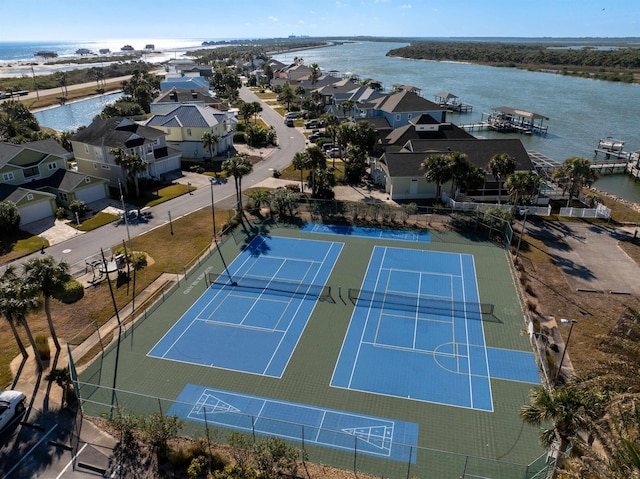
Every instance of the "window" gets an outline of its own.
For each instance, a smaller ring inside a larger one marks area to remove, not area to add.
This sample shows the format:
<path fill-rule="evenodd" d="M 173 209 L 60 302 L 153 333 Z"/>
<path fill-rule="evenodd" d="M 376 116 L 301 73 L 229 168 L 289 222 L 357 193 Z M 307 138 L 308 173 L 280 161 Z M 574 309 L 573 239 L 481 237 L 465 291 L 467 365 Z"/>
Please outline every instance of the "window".
<path fill-rule="evenodd" d="M 192 136 L 192 132 L 191 128 L 187 128 L 187 136 L 191 137 Z"/>
<path fill-rule="evenodd" d="M 87 153 L 88 155 L 89 151 L 89 145 L 87 144 L 84 145 L 85 153 Z"/>
<path fill-rule="evenodd" d="M 412 118 L 412 114 L 410 112 L 408 115 L 408 119 L 411 119 Z"/>
<path fill-rule="evenodd" d="M 401 115 L 400 114 L 396 114 L 395 116 L 395 120 L 398 121 L 402 120 L 401 119 Z"/>
<path fill-rule="evenodd" d="M 34 177 L 39 175 L 39 170 L 37 166 L 26 168 L 23 171 L 25 179 Z"/>
<path fill-rule="evenodd" d="M 106 165 L 104 164 L 100 166 L 102 167 L 101 168 L 104 170 L 110 170 L 110 165 Z"/>
<path fill-rule="evenodd" d="M 91 178 L 89 177 L 85 177 L 84 182 L 87 183 L 91 183 Z"/>
<path fill-rule="evenodd" d="M 34 196 L 33 198 L 33 194 L 29 193 L 26 197 L 28 201 L 29 201 L 33 200 Z"/>
<path fill-rule="evenodd" d="M 68 197 L 66 193 L 60 192 L 59 191 L 59 196 L 60 200 L 64 202 L 68 202 Z"/>
<path fill-rule="evenodd" d="M 58 167 L 57 163 L 48 163 L 48 168 L 50 171 L 53 170 L 57 169 Z"/>
<path fill-rule="evenodd" d="M 98 168 L 98 167 L 97 163 L 93 163 L 93 167 L 96 171 Z"/>
<path fill-rule="evenodd" d="M 14 180 L 14 176 L 13 172 L 9 172 L 7 173 L 3 173 L 3 181 L 10 181 Z"/>

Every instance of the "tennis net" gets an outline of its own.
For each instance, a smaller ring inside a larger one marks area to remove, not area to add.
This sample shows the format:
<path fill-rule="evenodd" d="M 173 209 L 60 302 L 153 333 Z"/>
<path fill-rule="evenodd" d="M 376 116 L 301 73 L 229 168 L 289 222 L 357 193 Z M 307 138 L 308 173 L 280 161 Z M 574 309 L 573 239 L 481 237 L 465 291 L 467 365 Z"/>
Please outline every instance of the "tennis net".
<path fill-rule="evenodd" d="M 438 299 L 417 295 L 364 290 L 356 288 L 349 288 L 348 294 L 349 299 L 354 304 L 360 302 L 367 306 L 373 306 L 379 308 L 385 308 L 406 311 L 420 311 L 420 312 L 441 314 L 445 312 L 449 312 L 455 317 L 463 316 L 468 318 L 472 318 L 474 313 L 482 315 L 493 315 L 494 311 L 494 304 L 490 303 L 478 303 Z"/>
<path fill-rule="evenodd" d="M 237 277 L 219 273 L 211 273 L 207 273 L 208 286 L 227 287 L 250 290 L 259 290 L 264 291 L 270 294 L 293 295 L 311 296 L 317 298 L 321 301 L 331 300 L 331 287 L 324 285 L 310 284 L 279 279 L 272 279 L 242 276 Z"/>

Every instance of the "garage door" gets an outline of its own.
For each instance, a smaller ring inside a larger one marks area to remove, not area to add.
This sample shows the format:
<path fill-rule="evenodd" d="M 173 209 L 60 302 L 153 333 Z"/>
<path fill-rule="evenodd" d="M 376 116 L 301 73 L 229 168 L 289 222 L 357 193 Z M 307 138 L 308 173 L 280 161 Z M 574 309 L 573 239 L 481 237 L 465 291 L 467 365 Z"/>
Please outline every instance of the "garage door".
<path fill-rule="evenodd" d="M 21 220 L 20 222 L 20 226 L 52 216 L 53 216 L 54 212 L 51 207 L 51 201 L 43 201 L 33 204 L 19 207 L 19 212 Z"/>
<path fill-rule="evenodd" d="M 105 189 L 103 184 L 99 183 L 89 187 L 76 191 L 75 196 L 77 200 L 83 201 L 88 204 L 89 203 L 103 199 L 106 197 Z"/>
<path fill-rule="evenodd" d="M 161 174 L 180 169 L 180 157 L 174 157 L 160 162 L 156 162 L 156 166 L 155 173 L 159 175 Z"/>

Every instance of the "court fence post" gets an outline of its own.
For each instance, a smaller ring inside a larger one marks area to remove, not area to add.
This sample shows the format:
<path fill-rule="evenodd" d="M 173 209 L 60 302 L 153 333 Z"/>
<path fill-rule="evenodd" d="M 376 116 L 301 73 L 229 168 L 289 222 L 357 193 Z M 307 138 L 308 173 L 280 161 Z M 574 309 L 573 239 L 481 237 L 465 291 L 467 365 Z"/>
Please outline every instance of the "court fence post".
<path fill-rule="evenodd" d="M 353 471 L 355 475 L 357 471 L 357 443 L 358 437 L 354 435 L 354 454 Z"/>
<path fill-rule="evenodd" d="M 413 446 L 410 446 L 409 451 L 409 456 L 407 466 L 407 474 L 406 478 L 409 479 L 410 477 L 411 463 L 413 450 Z"/>
<path fill-rule="evenodd" d="M 256 443 L 255 430 L 255 416 L 251 416 L 251 417 L 252 435 L 254 444 Z"/>

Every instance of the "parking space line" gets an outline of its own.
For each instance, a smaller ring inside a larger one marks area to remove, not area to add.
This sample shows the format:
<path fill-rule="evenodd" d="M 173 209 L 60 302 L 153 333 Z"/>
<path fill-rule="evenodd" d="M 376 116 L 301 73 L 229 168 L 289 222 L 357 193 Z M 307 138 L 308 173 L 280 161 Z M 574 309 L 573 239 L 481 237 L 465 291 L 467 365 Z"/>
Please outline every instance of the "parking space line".
<path fill-rule="evenodd" d="M 65 467 L 56 478 L 56 479 L 60 479 L 67 469 L 72 465 L 75 460 L 83 451 L 87 446 L 89 444 L 85 443 L 82 447 L 73 457 Z"/>

